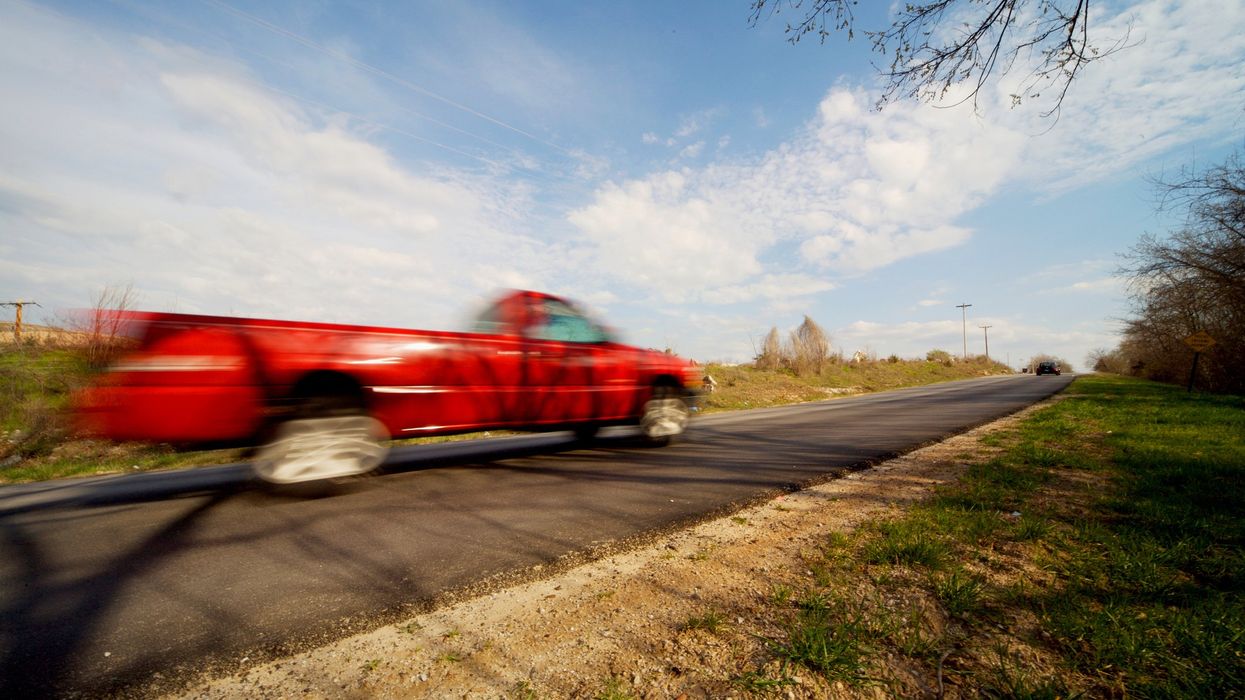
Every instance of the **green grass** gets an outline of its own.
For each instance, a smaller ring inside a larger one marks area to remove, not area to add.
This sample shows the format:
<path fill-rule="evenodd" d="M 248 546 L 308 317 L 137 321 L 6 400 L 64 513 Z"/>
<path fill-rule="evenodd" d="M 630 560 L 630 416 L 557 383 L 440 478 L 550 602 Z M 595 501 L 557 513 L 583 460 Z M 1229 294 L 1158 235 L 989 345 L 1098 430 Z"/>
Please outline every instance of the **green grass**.
<path fill-rule="evenodd" d="M 971 465 L 962 479 L 899 517 L 867 524 L 850 536 L 827 539 L 820 562 L 807 562 L 807 589 L 793 610 L 788 595 L 770 595 L 772 614 L 786 636 L 766 643 L 773 658 L 802 665 L 832 679 L 856 684 L 884 677 L 898 659 L 921 670 L 930 684 L 939 670 L 963 695 L 1032 698 L 1123 696 L 1143 698 L 1242 697 L 1245 693 L 1245 402 L 1240 397 L 1187 394 L 1178 388 L 1131 379 L 1095 376 L 1078 378 L 1062 399 L 990 441 L 1003 452 Z M 1034 653 L 1044 656 L 1053 667 L 1033 668 Z M 1000 629 L 1015 635 L 1007 648 L 999 640 Z M 950 655 L 956 665 L 939 666 Z"/>
<path fill-rule="evenodd" d="M 862 612 L 839 599 L 816 594 L 802 601 L 794 618 L 785 623 L 785 639 L 769 641 L 769 649 L 779 658 L 802 665 L 823 675 L 828 679 L 855 682 L 866 680 L 864 659 L 870 649 L 869 643 L 873 635 Z"/>
<path fill-rule="evenodd" d="M 57 348 L 46 348 L 33 344 L 0 344 L 0 432 L 3 438 L 0 442 L 0 457 L 16 456 L 22 458 L 47 452 L 65 439 L 69 426 L 65 414 L 71 392 L 86 383 L 90 372 L 84 359 L 74 351 Z"/>
<path fill-rule="evenodd" d="M 980 605 L 983 592 L 983 587 L 981 581 L 961 570 L 956 570 L 947 575 L 937 577 L 933 579 L 933 588 L 935 595 L 946 611 L 952 615 L 963 616 L 976 610 Z"/>
<path fill-rule="evenodd" d="M 873 563 L 884 563 L 935 568 L 941 566 L 947 555 L 947 546 L 929 531 L 925 523 L 915 520 L 897 520 L 877 524 L 878 535 L 866 544 L 864 550 L 864 560 Z"/>
<path fill-rule="evenodd" d="M 617 677 L 611 677 L 605 681 L 604 686 L 601 691 L 594 696 L 595 700 L 634 700 L 638 697 L 624 681 Z"/>
<path fill-rule="evenodd" d="M 708 610 L 698 615 L 689 616 L 682 626 L 684 630 L 702 630 L 712 633 L 716 633 L 725 627 L 726 623 L 726 619 L 723 614 L 715 610 Z"/>

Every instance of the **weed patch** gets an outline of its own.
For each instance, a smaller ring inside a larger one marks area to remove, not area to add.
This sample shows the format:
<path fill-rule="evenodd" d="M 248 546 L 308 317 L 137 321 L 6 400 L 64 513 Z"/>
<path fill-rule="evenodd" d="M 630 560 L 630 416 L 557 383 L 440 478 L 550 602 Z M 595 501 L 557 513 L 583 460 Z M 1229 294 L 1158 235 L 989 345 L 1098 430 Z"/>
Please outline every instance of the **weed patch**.
<path fill-rule="evenodd" d="M 918 520 L 910 519 L 879 523 L 877 526 L 878 536 L 866 544 L 864 552 L 866 562 L 878 564 L 891 564 L 937 568 L 942 564 L 947 555 L 947 547 Z"/>
<path fill-rule="evenodd" d="M 769 644 L 771 651 L 784 660 L 805 666 L 824 675 L 828 679 L 857 683 L 866 680 L 864 658 L 868 650 L 867 641 L 871 636 L 864 614 L 842 602 L 818 594 L 802 600 L 796 616 L 785 625 L 786 640 L 771 640 Z"/>

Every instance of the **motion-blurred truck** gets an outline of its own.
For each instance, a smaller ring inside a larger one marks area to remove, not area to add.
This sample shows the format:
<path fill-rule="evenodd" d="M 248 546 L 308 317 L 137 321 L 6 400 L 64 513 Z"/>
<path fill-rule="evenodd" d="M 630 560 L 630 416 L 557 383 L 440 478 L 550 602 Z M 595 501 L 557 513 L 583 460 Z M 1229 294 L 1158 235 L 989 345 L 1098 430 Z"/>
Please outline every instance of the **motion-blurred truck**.
<path fill-rule="evenodd" d="M 384 460 L 390 439 L 501 429 L 541 431 L 571 430 L 587 441 L 604 425 L 637 424 L 645 440 L 662 445 L 684 432 L 702 381 L 702 369 L 675 355 L 623 345 L 569 301 L 538 292 L 518 291 L 505 295 L 477 317 L 471 332 L 447 332 L 165 313 L 127 312 L 124 323 L 139 342 L 75 400 L 80 424 L 87 432 L 110 439 L 154 441 L 186 446 L 241 444 L 257 446 L 253 467 L 259 477 L 276 484 L 345 477 L 370 472 Z"/>

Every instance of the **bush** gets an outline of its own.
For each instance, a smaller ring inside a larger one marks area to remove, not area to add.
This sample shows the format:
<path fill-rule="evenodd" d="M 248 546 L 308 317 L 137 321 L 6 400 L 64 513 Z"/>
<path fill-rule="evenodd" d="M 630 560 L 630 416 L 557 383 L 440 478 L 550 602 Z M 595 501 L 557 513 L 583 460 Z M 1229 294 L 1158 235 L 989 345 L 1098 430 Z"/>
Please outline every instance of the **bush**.
<path fill-rule="evenodd" d="M 830 340 L 823 329 L 809 317 L 805 316 L 802 324 L 791 332 L 788 343 L 784 345 L 781 341 L 777 328 L 773 326 L 765 338 L 761 349 L 754 361 L 754 367 L 765 370 L 788 369 L 800 376 L 820 374 L 832 358 L 830 354 Z"/>
<path fill-rule="evenodd" d="M 758 369 L 772 370 L 781 368 L 789 364 L 789 357 L 782 345 L 778 331 L 776 327 L 772 327 L 764 340 L 761 351 L 755 359 L 754 366 Z"/>

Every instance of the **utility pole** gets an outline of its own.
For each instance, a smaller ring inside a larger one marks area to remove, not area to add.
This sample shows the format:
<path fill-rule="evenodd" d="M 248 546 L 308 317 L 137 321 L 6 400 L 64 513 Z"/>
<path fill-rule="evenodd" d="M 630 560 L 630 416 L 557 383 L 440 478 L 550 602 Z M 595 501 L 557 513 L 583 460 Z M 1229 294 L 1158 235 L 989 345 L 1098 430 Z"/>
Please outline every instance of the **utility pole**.
<path fill-rule="evenodd" d="M 28 305 L 41 306 L 36 302 L 28 301 L 19 300 L 12 302 L 6 302 L 0 303 L 0 306 L 14 306 L 16 311 L 15 319 L 14 332 L 15 340 L 20 342 L 21 336 L 21 331 L 23 319 L 23 306 Z"/>
<path fill-rule="evenodd" d="M 962 303 L 961 305 L 957 305 L 957 308 L 961 308 L 962 312 L 962 329 L 963 351 L 963 359 L 967 360 L 966 326 L 966 308 L 972 306 L 972 304 Z"/>
<path fill-rule="evenodd" d="M 989 363 L 989 357 L 988 334 L 988 329 L 992 327 L 991 325 L 984 325 L 978 327 L 982 328 L 985 336 L 985 354 L 987 363 Z"/>

